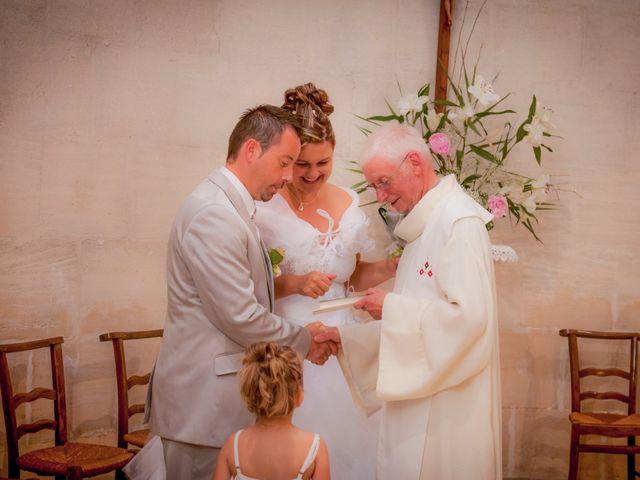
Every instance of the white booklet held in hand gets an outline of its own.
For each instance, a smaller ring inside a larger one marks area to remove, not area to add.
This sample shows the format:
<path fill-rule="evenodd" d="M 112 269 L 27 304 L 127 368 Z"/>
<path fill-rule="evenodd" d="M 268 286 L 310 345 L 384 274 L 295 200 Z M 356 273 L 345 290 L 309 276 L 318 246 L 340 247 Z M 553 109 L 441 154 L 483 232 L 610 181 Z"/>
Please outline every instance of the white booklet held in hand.
<path fill-rule="evenodd" d="M 366 293 L 357 293 L 346 297 L 329 300 L 320 301 L 319 306 L 312 310 L 312 314 L 317 314 L 324 313 L 336 310 L 345 308 L 349 308 L 363 297 Z"/>

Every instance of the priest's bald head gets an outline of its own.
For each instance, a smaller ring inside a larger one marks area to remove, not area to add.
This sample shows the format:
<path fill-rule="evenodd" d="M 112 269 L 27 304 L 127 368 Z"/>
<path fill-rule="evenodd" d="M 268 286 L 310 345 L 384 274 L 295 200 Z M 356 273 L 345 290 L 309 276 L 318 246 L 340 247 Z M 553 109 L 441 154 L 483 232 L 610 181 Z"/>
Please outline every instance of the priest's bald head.
<path fill-rule="evenodd" d="M 405 214 L 412 210 L 424 195 L 439 182 L 433 168 L 430 151 L 421 134 L 414 128 L 406 124 L 390 123 L 381 127 L 369 136 L 360 159 L 360 164 L 366 179 L 370 187 L 375 190 L 377 200 L 381 203 L 386 203 L 395 211 Z"/>

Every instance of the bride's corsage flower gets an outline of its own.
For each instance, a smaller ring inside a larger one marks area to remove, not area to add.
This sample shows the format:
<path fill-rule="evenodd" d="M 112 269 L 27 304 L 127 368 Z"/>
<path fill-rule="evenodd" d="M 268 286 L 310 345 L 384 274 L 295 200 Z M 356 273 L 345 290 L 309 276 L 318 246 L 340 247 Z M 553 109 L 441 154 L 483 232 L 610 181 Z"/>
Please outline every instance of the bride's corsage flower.
<path fill-rule="evenodd" d="M 502 218 L 506 216 L 508 209 L 508 205 L 507 201 L 505 197 L 500 195 L 490 195 L 487 201 L 487 205 L 489 210 L 493 215 L 495 219 Z"/>
<path fill-rule="evenodd" d="M 495 102 L 500 99 L 499 95 L 495 93 L 491 84 L 487 83 L 481 75 L 477 75 L 474 84 L 468 87 L 468 92 L 474 96 L 482 106 L 486 106 L 490 104 Z"/>
<path fill-rule="evenodd" d="M 396 106 L 399 114 L 403 116 L 410 112 L 415 113 L 421 112 L 424 106 L 429 100 L 429 96 L 419 96 L 415 94 L 409 94 L 401 98 L 400 98 Z"/>
<path fill-rule="evenodd" d="M 450 142 L 449 138 L 446 134 L 442 133 L 433 133 L 429 138 L 428 143 L 431 150 L 435 153 L 443 155 L 447 155 L 450 150 Z"/>
<path fill-rule="evenodd" d="M 281 247 L 277 247 L 269 250 L 269 257 L 274 277 L 279 277 L 282 273 L 281 269 L 279 265 L 284 258 L 285 254 L 285 250 Z"/>

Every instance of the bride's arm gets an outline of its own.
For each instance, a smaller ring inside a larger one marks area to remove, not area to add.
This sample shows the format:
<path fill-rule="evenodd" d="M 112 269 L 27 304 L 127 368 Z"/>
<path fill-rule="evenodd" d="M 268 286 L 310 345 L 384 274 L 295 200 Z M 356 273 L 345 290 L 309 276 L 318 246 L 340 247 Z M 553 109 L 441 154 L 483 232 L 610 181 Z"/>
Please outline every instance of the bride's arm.
<path fill-rule="evenodd" d="M 376 286 L 394 276 L 397 268 L 397 262 L 392 259 L 386 259 L 374 262 L 365 262 L 360 260 L 360 256 L 358 253 L 356 267 L 349 281 L 349 285 L 356 291 L 363 291 L 371 287 Z"/>
<path fill-rule="evenodd" d="M 336 276 L 332 274 L 326 274 L 318 271 L 314 271 L 304 275 L 280 275 L 274 279 L 275 293 L 275 298 L 282 298 L 294 294 L 304 295 L 313 298 L 317 298 L 327 292 Z"/>

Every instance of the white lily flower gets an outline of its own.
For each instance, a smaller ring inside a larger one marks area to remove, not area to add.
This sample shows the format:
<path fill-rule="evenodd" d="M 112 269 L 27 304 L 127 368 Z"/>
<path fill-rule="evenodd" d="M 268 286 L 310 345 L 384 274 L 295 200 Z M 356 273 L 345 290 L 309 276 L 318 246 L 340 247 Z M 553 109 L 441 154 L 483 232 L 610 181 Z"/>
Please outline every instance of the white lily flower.
<path fill-rule="evenodd" d="M 535 180 L 532 184 L 532 188 L 535 189 L 545 189 L 548 183 L 549 183 L 550 177 L 548 174 L 543 174 Z"/>
<path fill-rule="evenodd" d="M 534 213 L 537 207 L 537 199 L 535 194 L 531 194 L 522 204 L 523 207 L 530 213 Z"/>
<path fill-rule="evenodd" d="M 511 195 L 521 190 L 521 186 L 520 188 L 512 184 L 509 184 L 505 185 L 499 189 L 498 194 L 506 197 Z"/>
<path fill-rule="evenodd" d="M 400 98 L 396 106 L 399 113 L 403 116 L 410 112 L 416 113 L 422 110 L 424 104 L 430 100 L 428 96 L 419 96 L 415 94 L 409 94 L 401 98 Z"/>
<path fill-rule="evenodd" d="M 524 138 L 534 147 L 540 147 L 543 141 L 543 135 L 545 131 L 544 126 L 534 117 L 531 123 L 524 126 L 524 130 L 528 132 L 527 136 Z"/>
<path fill-rule="evenodd" d="M 464 123 L 466 119 L 471 117 L 475 115 L 475 111 L 473 107 L 469 101 L 461 108 L 457 107 L 449 111 L 448 117 L 457 127 L 461 127 Z"/>
<path fill-rule="evenodd" d="M 532 195 L 535 196 L 537 203 L 544 201 L 547 197 L 547 186 L 549 182 L 550 178 L 548 174 L 544 174 L 539 177 L 531 184 L 532 190 Z"/>
<path fill-rule="evenodd" d="M 462 115 L 464 115 L 465 119 L 474 116 L 476 112 L 471 102 L 467 102 L 463 107 L 461 111 Z"/>
<path fill-rule="evenodd" d="M 549 131 L 555 127 L 551 122 L 551 117 L 553 113 L 553 110 L 545 106 L 541 105 L 537 110 L 533 120 L 537 119 L 538 123 L 542 125 L 545 129 L 545 131 Z"/>
<path fill-rule="evenodd" d="M 482 106 L 486 106 L 496 101 L 501 97 L 495 93 L 491 84 L 487 83 L 481 75 L 477 75 L 474 84 L 468 87 L 468 92 L 472 94 L 478 101 Z"/>
<path fill-rule="evenodd" d="M 444 113 L 437 113 L 434 107 L 433 109 L 428 109 L 427 118 L 426 116 L 427 125 L 430 131 L 434 132 L 437 128 Z"/>

